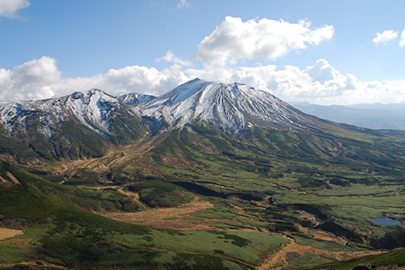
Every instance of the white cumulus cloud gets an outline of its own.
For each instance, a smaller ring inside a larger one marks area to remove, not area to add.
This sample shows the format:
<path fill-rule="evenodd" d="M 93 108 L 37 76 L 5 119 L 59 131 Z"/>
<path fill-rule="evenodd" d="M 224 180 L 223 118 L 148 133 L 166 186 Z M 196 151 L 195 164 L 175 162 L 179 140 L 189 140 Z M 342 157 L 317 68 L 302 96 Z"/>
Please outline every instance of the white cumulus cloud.
<path fill-rule="evenodd" d="M 123 94 L 131 92 L 152 94 L 157 95 L 162 94 L 184 82 L 190 79 L 183 72 L 181 66 L 176 64 L 160 71 L 155 68 L 150 68 L 142 66 L 128 66 L 122 69 L 110 69 L 107 73 L 102 75 L 99 83 L 100 87 L 99 88 L 115 95 Z"/>
<path fill-rule="evenodd" d="M 381 43 L 385 44 L 389 41 L 397 37 L 398 36 L 398 32 L 394 32 L 393 30 L 387 30 L 382 33 L 379 33 L 379 32 L 375 35 L 378 35 L 372 41 L 377 45 Z"/>
<path fill-rule="evenodd" d="M 250 67 L 243 66 L 239 67 L 227 66 L 220 67 L 186 68 L 178 63 L 159 71 L 155 68 L 135 65 L 125 67 L 121 69 L 111 69 L 104 73 L 91 77 L 85 77 L 62 79 L 54 58 L 44 56 L 42 58 L 29 61 L 10 70 L 0 68 L 0 99 L 40 99 L 68 95 L 75 91 L 82 91 L 92 88 L 97 88 L 116 96 L 121 94 L 134 92 L 147 94 L 160 95 L 189 80 L 198 77 L 204 80 L 219 81 L 231 83 L 236 82 L 244 83 L 259 89 L 267 91 L 286 101 L 304 101 L 321 104 L 348 104 L 381 102 L 385 103 L 405 101 L 405 80 L 363 82 L 350 74 L 345 75 L 336 70 L 326 59 L 320 59 L 312 66 L 308 66 L 303 69 L 289 65 L 279 69 L 276 65 L 269 65 Z M 168 58 L 172 59 L 176 57 L 169 54 Z"/>
<path fill-rule="evenodd" d="M 204 69 L 189 69 L 185 72 L 192 77 L 199 77 L 206 80 L 223 81 L 229 83 L 237 82 L 244 83 L 259 89 L 267 91 L 284 100 L 289 101 L 303 101 L 325 105 L 340 104 L 375 103 L 375 102 L 392 103 L 405 101 L 405 80 L 365 82 L 359 81 L 354 75 L 350 74 L 344 75 L 330 65 L 330 63 L 324 59 L 319 59 L 314 66 L 308 66 L 304 69 L 288 65 L 281 69 L 277 69 L 277 66 L 273 65 L 250 67 L 242 67 L 234 68 L 230 67 L 214 68 L 205 67 Z"/>
<path fill-rule="evenodd" d="M 56 60 L 50 57 L 44 56 L 44 57 L 26 62 L 10 70 L 0 69 L 0 99 L 41 99 L 70 94 L 75 91 L 82 91 L 94 88 L 98 88 L 113 95 L 118 95 L 132 92 L 159 95 L 191 79 L 184 74 L 181 65 L 175 64 L 160 71 L 152 67 L 150 68 L 136 65 L 132 66 L 128 66 L 121 69 L 110 69 L 108 72 L 91 77 L 85 77 L 62 79 L 62 72 L 57 69 Z"/>
<path fill-rule="evenodd" d="M 405 29 L 402 31 L 401 38 L 399 45 L 400 46 L 402 47 L 405 46 Z"/>
<path fill-rule="evenodd" d="M 87 78 L 76 78 L 61 80 L 61 81 L 50 86 L 59 95 L 66 95 L 71 93 L 74 91 L 83 91 L 92 88 L 98 88 L 108 93 L 116 96 L 128 93 L 140 93 L 145 94 L 160 95 L 177 86 L 191 79 L 184 74 L 179 65 L 173 65 L 160 71 L 153 67 L 149 68 L 144 66 L 133 65 L 135 66 L 128 66 L 121 69 L 111 69 L 106 73 Z"/>
<path fill-rule="evenodd" d="M 0 69 L 0 97 L 4 99 L 36 99 L 45 98 L 53 95 L 55 93 L 50 89 L 49 85 L 60 81 L 62 73 L 57 68 L 55 59 L 50 57 L 44 56 L 39 59 L 35 59 L 24 63 L 23 64 L 13 68 L 13 70 Z"/>
<path fill-rule="evenodd" d="M 9 17 L 15 17 L 16 12 L 20 9 L 27 8 L 30 4 L 28 0 L 1 0 L 0 3 L 0 16 Z"/>
<path fill-rule="evenodd" d="M 286 101 L 304 101 L 326 105 L 336 104 L 405 102 L 405 80 L 363 82 L 351 74 L 343 74 L 332 66 L 327 60 L 321 59 L 303 69 L 292 65 L 281 67 L 274 65 L 263 65 L 253 66 L 233 65 L 240 60 L 247 58 L 251 59 L 256 58 L 276 59 L 297 50 L 301 50 L 331 38 L 334 34 L 333 26 L 324 26 L 320 28 L 311 28 L 309 22 L 301 21 L 296 24 L 268 19 L 243 21 L 239 18 L 227 17 L 216 29 L 200 43 L 194 57 L 203 63 L 200 68 L 193 66 L 191 61 L 181 59 L 170 50 L 162 57 L 155 60 L 157 62 L 168 62 L 168 67 L 161 70 L 155 68 L 135 65 L 117 69 L 112 69 L 91 77 L 62 78 L 62 72 L 58 70 L 55 59 L 47 56 L 32 60 L 10 69 L 0 68 L 0 99 L 40 99 L 68 95 L 75 91 L 82 91 L 92 88 L 98 88 L 115 96 L 133 92 L 144 94 L 160 95 L 189 80 L 198 77 L 202 80 L 244 83 L 259 89 L 269 92 Z M 405 29 L 401 36 L 400 46 L 405 46 Z M 384 33 L 380 37 L 379 43 L 383 42 L 382 36 L 390 36 Z"/>
<path fill-rule="evenodd" d="M 221 66 L 229 64 L 234 64 L 240 59 L 247 58 L 252 59 L 257 57 L 261 57 L 274 60 L 291 52 L 291 51 L 304 49 L 311 45 L 317 45 L 324 40 L 330 39 L 334 34 L 334 26 L 326 25 L 321 28 L 310 28 L 310 23 L 306 21 L 301 21 L 295 24 L 280 20 L 262 19 L 258 21 L 254 20 L 250 20 L 243 22 L 241 18 L 236 18 L 228 16 L 211 34 L 203 39 L 194 55 L 195 58 L 201 60 L 205 65 L 210 66 L 214 65 Z"/>

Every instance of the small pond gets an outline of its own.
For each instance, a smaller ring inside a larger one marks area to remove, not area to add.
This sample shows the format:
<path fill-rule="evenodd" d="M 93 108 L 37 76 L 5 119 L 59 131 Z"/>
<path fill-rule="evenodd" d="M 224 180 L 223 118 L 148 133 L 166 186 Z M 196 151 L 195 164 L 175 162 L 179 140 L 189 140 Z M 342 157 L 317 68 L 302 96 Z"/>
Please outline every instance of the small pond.
<path fill-rule="evenodd" d="M 392 226 L 401 225 L 403 224 L 399 221 L 394 219 L 388 218 L 370 218 L 371 221 L 380 225 L 385 226 Z"/>

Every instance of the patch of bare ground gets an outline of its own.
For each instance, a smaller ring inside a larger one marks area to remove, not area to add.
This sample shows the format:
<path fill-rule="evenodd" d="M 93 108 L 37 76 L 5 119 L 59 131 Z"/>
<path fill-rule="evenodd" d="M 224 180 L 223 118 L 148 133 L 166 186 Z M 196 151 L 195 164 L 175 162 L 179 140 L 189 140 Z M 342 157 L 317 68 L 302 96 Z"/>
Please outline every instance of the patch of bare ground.
<path fill-rule="evenodd" d="M 20 262 L 16 264 L 14 262 L 13 264 L 7 263 L 0 264 L 0 269 L 20 269 L 20 267 L 17 267 L 23 265 L 27 267 L 29 268 L 23 268 L 26 269 L 35 270 L 48 269 L 52 268 L 52 269 L 56 268 L 63 269 L 69 269 L 62 266 L 57 265 L 44 261 L 38 260 L 36 261 L 32 261 Z"/>
<path fill-rule="evenodd" d="M 101 186 L 91 187 L 87 187 L 85 188 L 96 190 L 110 189 L 114 189 L 123 194 L 127 196 L 133 200 L 143 211 L 148 210 L 149 210 L 149 207 L 142 202 L 140 201 L 139 194 L 126 190 L 124 190 L 124 187 L 120 187 L 112 185 L 113 186 Z"/>
<path fill-rule="evenodd" d="M 139 194 L 137 193 L 132 192 L 122 189 L 124 188 L 119 188 L 118 191 L 123 194 L 129 197 L 144 211 L 149 209 L 149 207 L 140 201 Z"/>
<path fill-rule="evenodd" d="M 181 219 L 198 211 L 215 207 L 214 205 L 208 201 L 200 201 L 196 195 L 192 202 L 173 208 L 166 208 L 152 209 L 141 212 L 131 213 L 100 213 L 104 216 L 116 220 L 129 223 L 153 227 L 170 229 L 189 230 L 204 230 L 211 229 L 207 223 L 195 223 Z"/>
<path fill-rule="evenodd" d="M 21 235 L 25 233 L 21 230 L 8 229 L 4 228 L 0 228 L 0 240 L 5 240 L 3 239 L 11 238 L 17 235 Z"/>
<path fill-rule="evenodd" d="M 340 245 L 344 245 L 346 242 L 346 241 L 331 234 L 327 232 L 316 230 L 305 229 L 307 230 L 306 234 L 311 235 L 317 240 L 322 240 L 332 242 L 334 242 Z"/>
<path fill-rule="evenodd" d="M 229 187 L 221 185 L 215 184 L 211 184 L 211 185 L 219 188 L 224 189 L 235 191 L 239 191 L 238 189 L 231 187 Z"/>
<path fill-rule="evenodd" d="M 359 226 L 355 226 L 355 228 L 359 231 L 357 232 L 361 234 L 362 235 L 369 236 L 373 233 L 372 232 L 371 230 L 365 231 L 361 230 Z"/>
<path fill-rule="evenodd" d="M 20 183 L 16 177 L 9 172 L 7 170 L 7 175 L 10 180 L 16 185 L 20 185 Z"/>
<path fill-rule="evenodd" d="M 307 195 L 307 192 L 303 191 L 300 191 L 296 189 L 292 188 L 292 184 L 284 182 L 279 182 L 282 183 L 283 183 L 289 186 L 290 188 L 285 187 L 275 183 L 269 183 L 270 185 L 284 190 L 291 191 L 295 192 L 300 194 Z"/>
<path fill-rule="evenodd" d="M 339 238 L 336 236 L 327 232 L 319 230 L 315 230 L 306 228 L 298 224 L 295 224 L 299 230 L 301 232 L 308 235 L 312 235 L 315 239 L 327 241 L 332 242 L 334 242 L 341 245 L 344 245 L 345 241 L 343 239 Z M 312 220 L 307 214 L 303 213 L 304 214 L 300 216 L 306 218 Z"/>
<path fill-rule="evenodd" d="M 284 269 L 289 264 L 287 260 L 287 254 L 291 252 L 296 252 L 302 255 L 308 252 L 316 254 L 317 256 L 324 257 L 327 255 L 336 257 L 339 261 L 342 260 L 348 260 L 359 257 L 369 255 L 375 254 L 379 254 L 381 252 L 374 252 L 366 253 L 362 251 L 355 252 L 337 251 L 333 251 L 315 248 L 311 246 L 304 246 L 297 244 L 293 239 L 289 238 L 290 242 L 284 246 L 282 250 L 275 254 L 266 261 L 257 269 L 260 270 L 276 269 L 279 270 Z M 278 267 L 274 267 L 275 264 Z"/>
<path fill-rule="evenodd" d="M 86 186 L 87 189 L 97 190 L 110 189 L 117 189 L 117 186 L 115 185 L 107 185 L 103 186 Z"/>

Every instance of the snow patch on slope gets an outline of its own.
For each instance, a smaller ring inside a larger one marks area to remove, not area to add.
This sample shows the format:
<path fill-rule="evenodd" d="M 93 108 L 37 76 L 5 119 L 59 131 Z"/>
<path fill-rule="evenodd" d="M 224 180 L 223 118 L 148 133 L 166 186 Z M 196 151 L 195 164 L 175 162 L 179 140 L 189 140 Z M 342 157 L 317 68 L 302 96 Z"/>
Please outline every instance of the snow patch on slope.
<path fill-rule="evenodd" d="M 29 125 L 37 125 L 37 130 L 46 136 L 48 139 L 52 137 L 52 131 L 73 115 L 76 118 L 83 124 L 103 136 L 109 139 L 110 127 L 110 121 L 113 113 L 121 105 L 118 99 L 97 89 L 93 89 L 83 92 L 76 92 L 68 96 L 61 97 L 56 99 L 50 99 L 34 101 L 0 101 L 0 122 L 5 128 L 8 135 L 13 136 L 15 129 L 27 131 Z"/>
<path fill-rule="evenodd" d="M 148 102 L 158 97 L 151 95 L 147 95 L 135 93 L 131 93 L 129 94 L 125 94 L 118 97 L 118 100 L 128 105 L 135 106 L 142 103 Z"/>

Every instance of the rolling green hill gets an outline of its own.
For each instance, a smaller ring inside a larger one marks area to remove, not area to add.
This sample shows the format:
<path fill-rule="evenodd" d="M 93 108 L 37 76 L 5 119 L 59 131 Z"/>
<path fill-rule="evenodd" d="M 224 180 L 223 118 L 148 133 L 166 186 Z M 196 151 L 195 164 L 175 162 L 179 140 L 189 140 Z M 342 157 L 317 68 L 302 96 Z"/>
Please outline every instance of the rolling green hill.
<path fill-rule="evenodd" d="M 74 267 L 85 268 L 111 269 L 117 267 L 144 269 L 185 269 L 191 267 L 195 269 L 235 269 L 252 268 L 261 263 L 260 254 L 267 250 L 276 250 L 289 240 L 275 234 L 256 232 L 237 232 L 201 231 L 191 232 L 155 229 L 114 221 L 84 210 L 70 203 L 43 194 L 33 185 L 18 185 L 0 189 L 1 217 L 2 226 L 10 228 L 23 230 L 23 234 L 0 241 L 0 267 L 12 266 L 16 264 L 24 268 L 24 262 L 55 267 L 70 268 Z"/>

